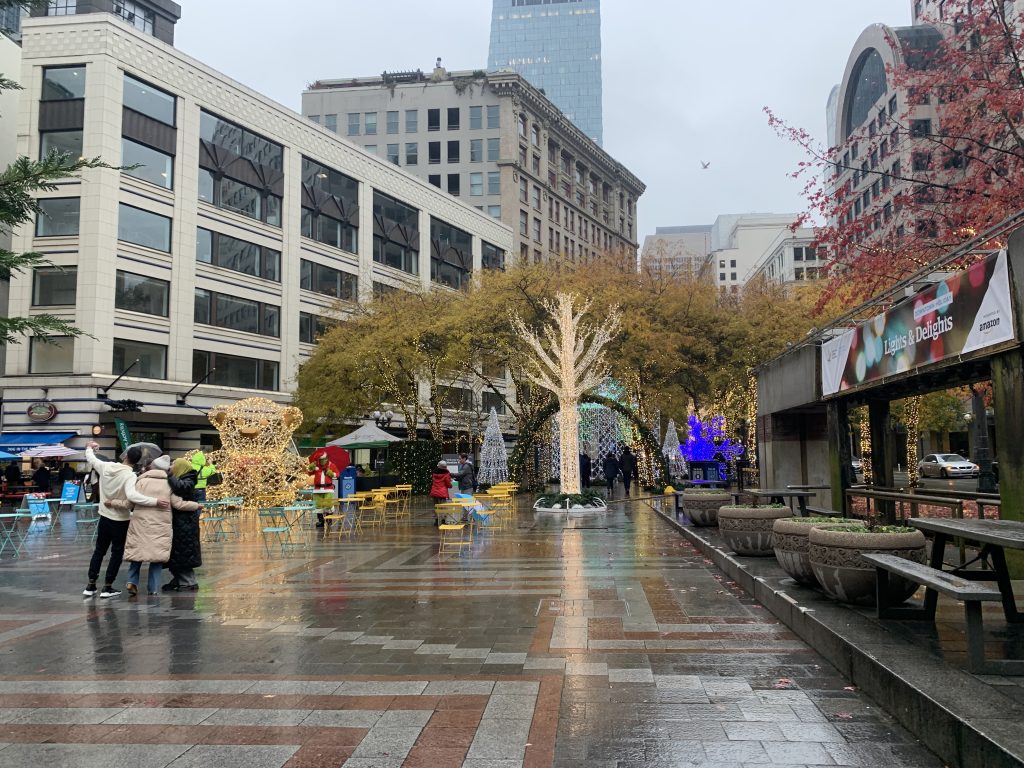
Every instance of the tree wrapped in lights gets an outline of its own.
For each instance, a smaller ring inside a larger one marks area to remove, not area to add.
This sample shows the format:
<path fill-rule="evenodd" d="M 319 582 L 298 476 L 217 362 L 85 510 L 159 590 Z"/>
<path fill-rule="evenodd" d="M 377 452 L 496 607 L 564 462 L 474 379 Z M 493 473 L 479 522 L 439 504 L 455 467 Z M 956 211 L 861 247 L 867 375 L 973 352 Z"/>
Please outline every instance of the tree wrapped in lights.
<path fill-rule="evenodd" d="M 496 409 L 491 407 L 480 455 L 480 467 L 478 475 L 478 482 L 491 485 L 506 481 L 508 477 L 508 456 Z"/>
<path fill-rule="evenodd" d="M 688 432 L 686 441 L 682 447 L 682 452 L 687 461 L 720 461 L 721 474 L 725 474 L 725 464 L 734 460 L 744 453 L 744 445 L 727 436 L 724 416 L 713 416 L 703 422 L 695 413 L 688 416 Z"/>
<path fill-rule="evenodd" d="M 662 452 L 669 466 L 671 477 L 676 478 L 680 478 L 686 473 L 686 463 L 681 450 L 681 446 L 677 430 L 674 419 L 670 419 L 667 425 L 666 429 L 664 442 L 662 448 Z"/>
<path fill-rule="evenodd" d="M 560 480 L 562 493 L 576 494 L 580 492 L 578 436 L 579 424 L 578 408 L 582 395 L 597 388 L 609 373 L 601 352 L 619 330 L 621 317 L 616 306 L 611 309 L 603 324 L 594 328 L 581 323 L 592 303 L 587 301 L 577 308 L 575 297 L 558 291 L 553 301 L 542 301 L 542 306 L 553 322 L 545 325 L 541 334 L 531 331 L 517 314 L 511 316 L 512 325 L 532 354 L 527 375 L 531 382 L 555 395 L 559 402 L 560 466 Z"/>

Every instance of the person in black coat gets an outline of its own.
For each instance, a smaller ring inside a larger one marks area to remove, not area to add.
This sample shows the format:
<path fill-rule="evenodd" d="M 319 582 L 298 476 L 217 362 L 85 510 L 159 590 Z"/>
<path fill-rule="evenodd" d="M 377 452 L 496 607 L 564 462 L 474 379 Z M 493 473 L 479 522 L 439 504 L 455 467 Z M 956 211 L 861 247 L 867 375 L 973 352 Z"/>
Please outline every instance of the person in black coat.
<path fill-rule="evenodd" d="M 50 470 L 45 463 L 37 459 L 38 464 L 32 476 L 34 485 L 38 490 L 38 492 L 47 493 L 51 492 L 51 486 L 52 482 Z"/>
<path fill-rule="evenodd" d="M 198 589 L 198 584 L 194 570 L 202 565 L 200 528 L 199 524 L 200 508 L 194 501 L 197 472 L 186 459 L 178 459 L 173 464 L 168 479 L 173 494 L 181 499 L 181 504 L 172 504 L 172 543 L 170 555 L 167 565 L 172 574 L 172 579 L 162 587 L 162 591 L 194 591 Z"/>
<path fill-rule="evenodd" d="M 579 467 L 581 484 L 581 488 L 589 488 L 590 484 L 592 467 L 592 463 L 591 459 L 587 453 L 581 451 L 579 458 Z"/>
<path fill-rule="evenodd" d="M 630 485 L 637 472 L 637 464 L 635 455 L 630 450 L 628 446 L 624 446 L 619 461 L 619 467 L 623 477 L 625 496 L 630 496 Z"/>
<path fill-rule="evenodd" d="M 615 480 L 620 470 L 619 463 L 613 452 L 609 451 L 604 459 L 602 463 L 602 471 L 607 482 L 609 499 L 614 493 Z"/>
<path fill-rule="evenodd" d="M 20 486 L 22 483 L 22 475 L 20 467 L 17 461 L 11 461 L 4 470 L 4 477 L 8 484 L 14 486 Z"/>

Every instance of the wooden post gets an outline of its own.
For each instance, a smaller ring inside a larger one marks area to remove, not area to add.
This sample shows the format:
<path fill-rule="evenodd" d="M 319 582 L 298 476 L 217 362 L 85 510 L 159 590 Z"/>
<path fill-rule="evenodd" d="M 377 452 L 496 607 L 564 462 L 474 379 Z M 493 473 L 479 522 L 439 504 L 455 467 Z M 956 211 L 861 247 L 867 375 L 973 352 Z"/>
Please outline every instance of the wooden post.
<path fill-rule="evenodd" d="M 845 517 L 848 513 L 845 491 L 852 485 L 855 479 L 852 464 L 851 433 L 848 416 L 848 406 L 844 400 L 832 400 L 827 403 L 827 430 L 829 450 L 830 479 L 832 498 L 832 508 L 843 513 Z"/>
<path fill-rule="evenodd" d="M 1024 442 L 1020 438 L 1020 426 L 1024 421 L 1024 358 L 1020 347 L 992 358 L 992 380 L 994 400 L 996 439 L 1000 451 L 999 463 L 1000 519 L 1024 520 Z M 1016 551 L 1007 551 L 1007 560 L 1012 578 L 1024 578 L 1024 553 Z"/>
<path fill-rule="evenodd" d="M 890 417 L 890 403 L 886 400 L 873 400 L 868 403 L 872 457 L 872 473 L 875 486 L 886 489 L 892 489 L 894 481 L 893 473 L 894 443 Z M 890 500 L 878 500 L 876 508 L 886 525 L 895 523 L 895 505 Z"/>

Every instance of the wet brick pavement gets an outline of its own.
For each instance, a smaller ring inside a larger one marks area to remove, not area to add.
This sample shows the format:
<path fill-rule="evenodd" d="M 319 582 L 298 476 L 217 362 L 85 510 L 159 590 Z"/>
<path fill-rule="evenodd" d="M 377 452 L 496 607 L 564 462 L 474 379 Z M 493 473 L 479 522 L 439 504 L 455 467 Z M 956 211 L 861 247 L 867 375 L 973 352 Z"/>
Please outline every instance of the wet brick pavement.
<path fill-rule="evenodd" d="M 601 516 L 538 519 L 523 510 L 516 531 L 485 532 L 463 556 L 438 558 L 435 530 L 426 519 L 339 542 L 332 540 L 267 558 L 257 537 L 205 545 L 200 592 L 107 601 L 81 598 L 90 547 L 73 541 L 73 530 L 31 535 L 25 558 L 0 560 L 0 765 L 9 768 L 40 765 L 245 768 L 396 767 L 537 768 L 663 766 L 831 765 L 939 768 L 937 760 L 681 538 L 640 501 Z"/>

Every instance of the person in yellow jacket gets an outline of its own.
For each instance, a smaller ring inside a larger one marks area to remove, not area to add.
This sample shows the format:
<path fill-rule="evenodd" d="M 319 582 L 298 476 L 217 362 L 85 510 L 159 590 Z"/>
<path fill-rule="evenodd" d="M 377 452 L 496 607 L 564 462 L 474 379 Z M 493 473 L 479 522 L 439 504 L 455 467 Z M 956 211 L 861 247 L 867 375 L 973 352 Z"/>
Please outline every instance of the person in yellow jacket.
<path fill-rule="evenodd" d="M 207 486 L 210 477 L 217 472 L 216 466 L 208 460 L 205 454 L 201 451 L 198 451 L 192 455 L 192 467 L 196 472 L 196 478 L 194 492 L 194 501 L 201 503 L 206 500 Z"/>

